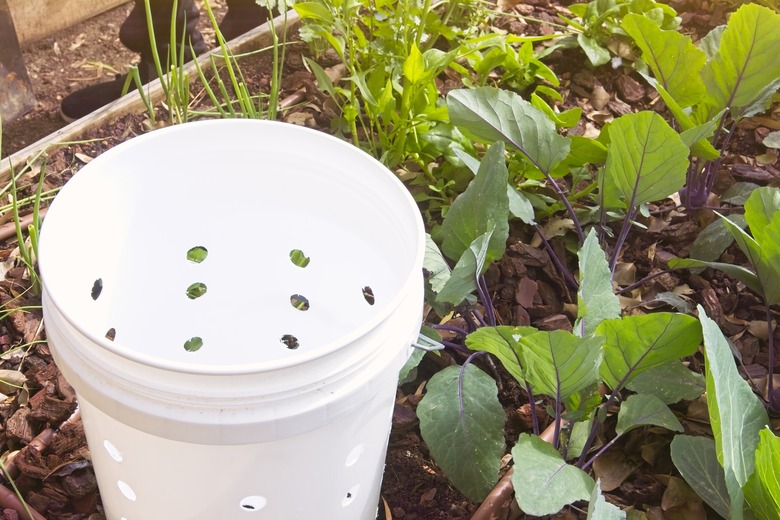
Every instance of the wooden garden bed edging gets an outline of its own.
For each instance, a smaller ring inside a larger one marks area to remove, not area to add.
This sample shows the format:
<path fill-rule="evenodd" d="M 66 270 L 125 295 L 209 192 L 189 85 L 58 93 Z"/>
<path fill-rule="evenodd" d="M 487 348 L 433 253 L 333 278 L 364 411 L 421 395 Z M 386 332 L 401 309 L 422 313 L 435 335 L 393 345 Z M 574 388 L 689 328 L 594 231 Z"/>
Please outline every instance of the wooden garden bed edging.
<path fill-rule="evenodd" d="M 79 139 L 90 130 L 113 122 L 130 113 L 140 114 L 147 110 L 138 91 L 133 91 L 119 99 L 64 127 L 0 161 L 0 184 L 8 183 L 11 170 L 18 171 L 30 161 L 33 161 L 43 153 L 57 149 Z M 274 32 L 268 22 L 226 43 L 232 54 L 239 54 L 257 50 L 272 44 Z M 276 33 L 289 32 L 296 30 L 301 20 L 293 10 L 276 17 L 272 22 Z M 160 80 L 157 79 L 144 86 L 144 93 L 153 105 L 165 97 Z M 222 61 L 222 49 L 217 47 L 198 57 L 198 64 L 203 68 L 210 68 L 212 56 L 218 63 Z M 193 76 L 198 76 L 194 61 L 184 65 L 184 73 Z"/>

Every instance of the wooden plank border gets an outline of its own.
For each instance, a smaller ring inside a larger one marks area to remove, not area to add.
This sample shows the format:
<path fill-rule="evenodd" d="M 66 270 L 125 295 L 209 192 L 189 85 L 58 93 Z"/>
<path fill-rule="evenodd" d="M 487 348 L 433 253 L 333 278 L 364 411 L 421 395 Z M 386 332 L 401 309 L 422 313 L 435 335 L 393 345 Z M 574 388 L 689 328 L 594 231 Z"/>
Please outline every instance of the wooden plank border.
<path fill-rule="evenodd" d="M 26 45 L 84 21 L 123 4 L 128 4 L 130 0 L 8 0 L 10 10 L 20 45 Z"/>

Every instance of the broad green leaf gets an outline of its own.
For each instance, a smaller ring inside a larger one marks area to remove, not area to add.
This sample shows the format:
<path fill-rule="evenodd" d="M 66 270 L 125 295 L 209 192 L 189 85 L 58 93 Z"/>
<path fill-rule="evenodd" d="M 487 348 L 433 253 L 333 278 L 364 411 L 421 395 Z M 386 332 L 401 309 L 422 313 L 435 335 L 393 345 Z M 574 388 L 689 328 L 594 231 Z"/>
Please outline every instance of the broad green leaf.
<path fill-rule="evenodd" d="M 292 7 L 302 19 L 313 20 L 329 25 L 334 25 L 335 23 L 333 16 L 324 4 L 317 2 L 299 2 Z"/>
<path fill-rule="evenodd" d="M 775 520 L 780 518 L 780 440 L 768 427 L 761 430 L 759 434 L 760 440 L 755 453 L 755 471 L 750 477 L 743 491 L 752 511 L 759 520 Z"/>
<path fill-rule="evenodd" d="M 490 147 L 482 160 L 477 174 L 465 191 L 454 200 L 441 226 L 443 237 L 442 250 L 447 257 L 453 260 L 459 259 L 474 241 L 478 237 L 493 229 L 485 260 L 487 265 L 501 257 L 504 253 L 509 232 L 507 187 L 508 179 L 508 171 L 505 163 L 503 142 L 497 142 Z"/>
<path fill-rule="evenodd" d="M 780 302 L 780 246 L 776 238 L 769 237 L 764 247 L 728 218 L 717 213 L 731 232 L 737 245 L 741 249 L 755 269 L 760 288 L 759 292 L 770 306 Z M 776 218 L 765 228 L 760 233 L 773 233 L 780 233 L 780 218 Z"/>
<path fill-rule="evenodd" d="M 714 440 L 708 437 L 681 435 L 676 435 L 671 444 L 671 454 L 672 460 L 678 470 L 685 480 L 698 495 L 723 518 L 728 518 L 730 507 L 730 500 L 725 480 L 725 475 L 722 467 L 718 461 Z"/>
<path fill-rule="evenodd" d="M 584 420 L 573 422 L 569 435 L 569 438 L 567 448 L 567 455 L 569 460 L 572 460 L 580 456 L 585 446 L 595 419 L 595 414 L 593 414 L 586 420 Z"/>
<path fill-rule="evenodd" d="M 420 362 L 426 353 L 426 351 L 420 348 L 414 348 L 412 353 L 409 357 L 399 373 L 399 385 L 402 384 L 413 381 L 417 375 L 417 368 Z M 421 326 L 420 334 L 424 335 L 434 341 L 440 342 L 442 338 L 441 337 L 437 330 L 425 325 Z M 418 342 L 423 341 L 425 345 L 429 344 L 421 338 L 418 337 Z"/>
<path fill-rule="evenodd" d="M 426 233 L 426 247 L 423 265 L 428 274 L 426 279 L 431 289 L 435 292 L 439 292 L 444 286 L 450 277 L 451 270 L 438 247 L 432 239 L 430 234 Z"/>
<path fill-rule="evenodd" d="M 578 253 L 579 260 L 580 280 L 578 292 L 578 320 L 575 326 L 575 333 L 581 337 L 589 337 L 600 322 L 605 319 L 611 319 L 620 317 L 621 310 L 618 298 L 613 292 L 611 272 L 604 253 L 599 244 L 595 229 L 591 229 Z"/>
<path fill-rule="evenodd" d="M 649 394 L 632 394 L 621 405 L 615 430 L 618 435 L 622 435 L 635 428 L 646 425 L 652 425 L 662 427 L 672 431 L 682 432 L 683 428 L 680 422 L 666 404 L 659 398 Z"/>
<path fill-rule="evenodd" d="M 768 424 L 767 412 L 748 384 L 739 374 L 727 341 L 715 322 L 708 317 L 702 306 L 697 307 L 703 333 L 704 343 L 708 410 L 712 429 L 715 437 L 716 453 L 725 473 L 726 486 L 730 497 L 730 518 L 739 519 L 743 517 L 744 497 L 742 489 L 753 472 L 755 465 L 754 454 L 759 441 L 759 431 Z"/>
<path fill-rule="evenodd" d="M 702 77 L 708 92 L 714 103 L 712 110 L 716 112 L 730 107 L 738 117 L 742 108 L 749 105 L 762 94 L 763 89 L 780 77 L 780 62 L 777 58 L 777 50 L 780 46 L 780 14 L 760 5 L 751 4 L 742 6 L 730 17 L 726 27 L 721 36 L 718 51 L 702 70 Z"/>
<path fill-rule="evenodd" d="M 691 370 L 679 360 L 675 360 L 645 371 L 639 374 L 628 383 L 627 388 L 637 393 L 654 395 L 667 404 L 673 404 L 683 400 L 695 400 L 705 392 L 705 380 L 702 375 Z"/>
<path fill-rule="evenodd" d="M 535 223 L 533 206 L 525 195 L 517 190 L 509 183 L 507 187 L 508 205 L 510 213 L 515 217 L 518 218 L 528 225 L 534 225 Z"/>
<path fill-rule="evenodd" d="M 652 70 L 656 79 L 674 98 L 683 109 L 700 102 L 705 92 L 705 88 L 699 74 L 706 61 L 706 55 L 692 43 L 691 38 L 676 31 L 664 31 L 653 21 L 644 16 L 630 13 L 623 18 L 622 27 L 633 39 L 642 52 L 642 58 Z"/>
<path fill-rule="evenodd" d="M 753 191 L 759 187 L 759 185 L 749 182 L 736 182 L 727 189 L 720 197 L 722 203 L 726 203 L 743 206 Z M 733 221 L 735 215 L 731 215 Z"/>
<path fill-rule="evenodd" d="M 582 166 L 588 164 L 601 164 L 606 161 L 607 153 L 607 148 L 597 140 L 580 136 L 570 136 L 571 146 L 569 155 L 564 162 L 565 165 L 578 166 Z"/>
<path fill-rule="evenodd" d="M 491 230 L 475 239 L 458 261 L 448 279 L 437 295 L 436 301 L 453 305 L 459 305 L 477 290 L 477 278 L 485 264 L 491 237 L 493 233 Z"/>
<path fill-rule="evenodd" d="M 514 465 L 512 481 L 515 491 L 515 497 L 521 510 L 527 514 L 537 516 L 555 514 L 565 506 L 579 500 L 588 500 L 596 483 L 589 475 L 578 468 L 565 462 L 553 447 L 536 436 L 523 433 L 512 450 Z"/>
<path fill-rule="evenodd" d="M 712 262 L 702 261 L 694 259 L 673 258 L 668 261 L 669 268 L 674 269 L 691 269 L 696 268 L 709 267 L 720 270 L 732 277 L 742 282 L 749 288 L 760 294 L 762 292 L 760 283 L 755 273 L 741 266 L 718 262 Z"/>
<path fill-rule="evenodd" d="M 780 243 L 780 237 L 772 234 L 774 231 L 773 221 L 780 219 L 780 188 L 761 187 L 753 191 L 745 203 L 745 219 L 747 220 L 751 233 L 756 241 L 764 248 L 767 245 L 773 243 Z"/>
<path fill-rule="evenodd" d="M 604 349 L 604 358 L 600 372 L 602 379 L 613 389 L 621 382 L 627 382 L 644 371 L 694 353 L 701 342 L 701 329 L 695 318 L 687 315 L 672 313 L 656 313 L 645 315 L 634 315 L 616 319 L 601 321 L 595 332 L 605 338 Z"/>
<path fill-rule="evenodd" d="M 566 331 L 557 330 L 555 331 L 541 331 L 519 338 L 517 352 L 522 364 L 524 379 L 530 383 L 535 393 L 563 399 L 590 386 L 598 381 L 599 371 L 602 357 L 601 338 L 593 336 L 580 338 Z"/>
<path fill-rule="evenodd" d="M 600 45 L 593 39 L 587 36 L 583 33 L 579 33 L 577 36 L 577 42 L 585 53 L 591 64 L 595 67 L 605 64 L 610 60 L 610 54 L 608 50 Z"/>
<path fill-rule="evenodd" d="M 506 326 L 498 326 L 496 327 L 482 327 L 471 333 L 465 338 L 465 344 L 470 350 L 487 352 L 497 357 L 507 371 L 520 383 L 525 382 L 516 349 L 519 339 L 523 336 L 537 332 L 536 328 L 522 326 L 518 327 Z"/>
<path fill-rule="evenodd" d="M 724 109 L 710 119 L 699 124 L 686 129 L 680 133 L 680 138 L 690 149 L 693 155 L 705 160 L 712 160 L 720 157 L 720 153 L 709 141 L 720 122 L 726 110 Z"/>
<path fill-rule="evenodd" d="M 707 226 L 698 234 L 691 247 L 689 254 L 691 258 L 704 261 L 716 261 L 730 245 L 734 242 L 734 238 L 724 221 L 720 219 L 716 219 Z M 743 229 L 747 224 L 746 219 L 741 215 L 733 215 L 731 218 L 733 223 Z"/>
<path fill-rule="evenodd" d="M 645 74 L 641 75 L 656 89 L 679 125 L 683 132 L 682 136 L 686 132 L 698 132 L 697 128 L 706 128 L 703 125 L 720 123 L 716 117 L 707 118 L 697 123 L 674 99 L 655 79 Z M 709 141 L 702 139 L 691 145 L 690 141 L 694 135 L 689 133 L 683 142 L 690 147 L 691 154 L 706 160 L 717 158 L 720 154 Z"/>
<path fill-rule="evenodd" d="M 591 495 L 587 515 L 587 520 L 626 520 L 626 513 L 616 506 L 606 501 L 601 492 L 600 481 L 597 481 L 593 491 Z"/>
<path fill-rule="evenodd" d="M 417 407 L 417 412 L 422 436 L 438 466 L 444 471 L 454 486 L 472 501 L 481 502 L 497 482 L 500 462 L 504 449 L 503 431 L 505 418 L 503 409 L 497 398 L 497 388 L 494 380 L 474 365 L 470 364 L 463 367 L 451 366 L 435 374 L 428 382 L 426 394 Z M 462 394 L 459 393 L 459 383 L 462 383 Z"/>
<path fill-rule="evenodd" d="M 422 54 L 416 45 L 413 43 L 409 53 L 403 64 L 403 74 L 406 80 L 413 84 L 417 83 L 422 80 L 425 74 L 425 63 Z"/>
<path fill-rule="evenodd" d="M 607 208 L 632 208 L 641 204 L 660 200 L 680 190 L 685 182 L 689 151 L 676 132 L 657 113 L 645 111 L 620 117 L 613 122 L 609 130 L 610 144 L 603 176 L 604 203 Z"/>
<path fill-rule="evenodd" d="M 571 422 L 581 421 L 586 418 L 593 416 L 593 412 L 598 405 L 604 400 L 599 390 L 599 385 L 595 384 L 579 391 L 563 399 L 563 403 L 565 408 L 565 418 Z"/>
<path fill-rule="evenodd" d="M 549 172 L 568 155 L 570 144 L 569 139 L 559 135 L 553 122 L 541 111 L 515 93 L 490 87 L 482 87 L 474 89 L 463 89 L 451 91 L 447 97 L 447 104 L 451 121 L 479 138 L 489 142 L 502 141 L 523 153 L 543 172 Z"/>
<path fill-rule="evenodd" d="M 720 25 L 711 30 L 699 43 L 699 48 L 704 51 L 708 61 L 715 57 L 720 46 L 721 37 L 726 27 L 725 25 Z"/>

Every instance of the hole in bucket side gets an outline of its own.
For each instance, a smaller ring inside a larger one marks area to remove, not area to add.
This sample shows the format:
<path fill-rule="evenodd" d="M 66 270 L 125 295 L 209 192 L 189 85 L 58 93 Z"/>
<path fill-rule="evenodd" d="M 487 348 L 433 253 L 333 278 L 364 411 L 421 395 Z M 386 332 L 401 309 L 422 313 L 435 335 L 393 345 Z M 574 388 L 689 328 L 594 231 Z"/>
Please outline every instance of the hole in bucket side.
<path fill-rule="evenodd" d="M 186 293 L 188 298 L 193 300 L 201 297 L 206 294 L 207 288 L 205 284 L 201 282 L 197 282 L 190 285 L 187 289 Z"/>
<path fill-rule="evenodd" d="M 124 497 L 133 502 L 137 500 L 137 496 L 133 489 L 125 482 L 121 480 L 117 480 L 117 486 Z"/>
<path fill-rule="evenodd" d="M 194 337 L 184 342 L 184 349 L 189 352 L 195 352 L 199 350 L 203 345 L 203 340 L 199 337 Z"/>
<path fill-rule="evenodd" d="M 359 484 L 352 487 L 346 494 L 346 495 L 342 501 L 342 506 L 345 507 L 349 506 L 355 499 L 360 487 Z"/>
<path fill-rule="evenodd" d="M 103 441 L 104 447 L 111 458 L 115 461 L 121 463 L 123 460 L 123 456 L 120 450 L 110 441 L 107 439 Z"/>
<path fill-rule="evenodd" d="M 266 506 L 267 502 L 266 498 L 262 496 L 247 496 L 241 500 L 239 504 L 241 509 L 245 511 L 252 512 L 258 511 L 262 509 Z"/>
<path fill-rule="evenodd" d="M 289 334 L 285 334 L 280 338 L 281 343 L 285 344 L 288 349 L 293 350 L 297 349 L 300 345 L 298 338 L 294 336 Z"/>
<path fill-rule="evenodd" d="M 97 278 L 99 279 L 96 279 L 91 290 L 91 296 L 93 300 L 97 300 L 100 295 L 101 295 L 103 288 L 103 283 L 102 278 Z"/>
<path fill-rule="evenodd" d="M 363 444 L 359 444 L 353 448 L 348 455 L 345 461 L 345 466 L 350 467 L 357 463 L 360 458 L 363 454 L 364 448 Z"/>
<path fill-rule="evenodd" d="M 293 264 L 299 267 L 303 268 L 307 267 L 310 261 L 310 257 L 307 257 L 304 252 L 299 249 L 292 249 L 289 254 L 291 260 Z"/>
<path fill-rule="evenodd" d="M 187 255 L 187 260 L 194 263 L 200 263 L 204 261 L 208 255 L 208 251 L 206 247 L 200 246 L 195 246 L 188 250 Z"/>
<path fill-rule="evenodd" d="M 296 309 L 301 311 L 305 311 L 309 310 L 310 306 L 309 300 L 305 297 L 301 295 L 297 294 L 293 294 L 290 298 L 290 302 L 292 306 Z"/>
<path fill-rule="evenodd" d="M 116 330 L 115 328 L 111 328 L 106 332 L 105 337 L 110 341 L 114 341 L 116 336 Z"/>
<path fill-rule="evenodd" d="M 362 293 L 364 298 L 369 305 L 374 305 L 375 301 L 375 296 L 371 287 L 370 286 L 366 286 L 362 289 Z"/>

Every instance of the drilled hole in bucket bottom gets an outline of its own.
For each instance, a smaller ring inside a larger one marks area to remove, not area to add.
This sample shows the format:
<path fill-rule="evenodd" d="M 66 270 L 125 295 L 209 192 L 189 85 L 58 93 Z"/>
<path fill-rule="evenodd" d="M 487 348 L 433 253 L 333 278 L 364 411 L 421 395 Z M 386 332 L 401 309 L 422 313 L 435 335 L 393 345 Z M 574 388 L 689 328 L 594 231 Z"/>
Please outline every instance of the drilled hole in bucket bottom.
<path fill-rule="evenodd" d="M 299 267 L 304 268 L 309 264 L 310 258 L 305 255 L 302 250 L 296 249 L 291 250 L 289 255 L 291 260 L 293 264 Z"/>
<path fill-rule="evenodd" d="M 105 336 L 108 340 L 113 341 L 115 340 L 116 335 L 116 331 L 114 328 L 110 328 L 106 333 Z"/>
<path fill-rule="evenodd" d="M 286 334 L 281 337 L 280 341 L 285 344 L 288 349 L 293 350 L 297 349 L 300 345 L 298 340 L 294 335 Z"/>
<path fill-rule="evenodd" d="M 309 300 L 303 296 L 298 294 L 293 294 L 290 298 L 290 302 L 293 307 L 298 310 L 303 311 L 307 311 L 310 307 Z"/>
<path fill-rule="evenodd" d="M 91 296 L 93 300 L 97 300 L 101 293 L 103 288 L 103 283 L 102 278 L 97 278 L 99 279 L 96 279 L 91 290 Z"/>
<path fill-rule="evenodd" d="M 360 487 L 359 485 L 355 485 L 347 492 L 342 502 L 342 506 L 345 507 L 349 506 L 355 499 Z"/>
<path fill-rule="evenodd" d="M 199 350 L 203 345 L 203 340 L 199 337 L 194 337 L 184 342 L 184 349 L 189 352 L 195 352 Z"/>
<path fill-rule="evenodd" d="M 243 498 L 240 502 L 240 506 L 242 510 L 250 512 L 258 511 L 264 508 L 267 502 L 265 498 L 261 496 L 250 496 Z"/>
<path fill-rule="evenodd" d="M 128 484 L 121 480 L 117 480 L 117 485 L 119 489 L 122 494 L 126 498 L 131 501 L 136 501 L 137 497 L 134 491 Z"/>
<path fill-rule="evenodd" d="M 196 299 L 202 296 L 207 293 L 207 288 L 205 284 L 200 282 L 197 282 L 190 285 L 187 289 L 186 293 L 188 298 L 192 299 Z"/>
<path fill-rule="evenodd" d="M 362 293 L 364 298 L 369 305 L 374 305 L 375 301 L 375 297 L 373 291 L 370 286 L 366 286 L 362 289 Z"/>
<path fill-rule="evenodd" d="M 208 255 L 208 251 L 205 247 L 201 246 L 197 246 L 188 250 L 187 255 L 187 260 L 194 263 L 200 263 L 204 261 Z"/>

